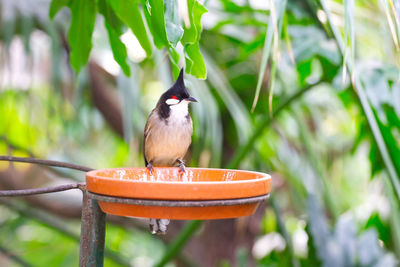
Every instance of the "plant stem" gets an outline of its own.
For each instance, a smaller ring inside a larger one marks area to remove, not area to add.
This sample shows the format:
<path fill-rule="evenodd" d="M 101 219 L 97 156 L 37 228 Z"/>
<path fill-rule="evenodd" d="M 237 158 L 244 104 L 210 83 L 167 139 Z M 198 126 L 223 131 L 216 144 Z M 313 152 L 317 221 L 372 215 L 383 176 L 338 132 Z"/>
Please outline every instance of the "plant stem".
<path fill-rule="evenodd" d="M 74 189 L 81 189 L 81 190 L 85 188 L 85 184 L 83 183 L 76 183 L 72 184 L 67 184 L 58 186 L 54 186 L 42 188 L 29 189 L 17 190 L 0 190 L 0 197 L 7 197 L 24 196 L 40 194 L 51 193 L 69 190 Z"/>
<path fill-rule="evenodd" d="M 161 267 L 165 265 L 179 253 L 181 249 L 184 245 L 202 224 L 200 220 L 195 220 L 193 221 L 189 221 L 185 226 L 180 232 L 178 236 L 170 243 L 165 253 L 158 263 L 154 266 L 158 267 Z"/>
<path fill-rule="evenodd" d="M 0 253 L 4 255 L 8 258 L 16 263 L 17 263 L 21 266 L 26 267 L 31 267 L 34 265 L 32 265 L 23 259 L 12 252 L 7 248 L 3 247 L 5 246 L 0 245 Z"/>
<path fill-rule="evenodd" d="M 282 214 L 283 214 L 273 196 L 271 196 L 269 202 L 272 207 L 275 214 L 278 229 L 280 233 L 281 233 L 285 240 L 287 245 L 287 249 L 291 259 L 291 266 L 296 267 L 300 267 L 298 259 L 295 258 L 292 240 L 285 226 L 285 225 Z"/>
<path fill-rule="evenodd" d="M 384 180 L 384 186 L 387 197 L 389 199 L 390 209 L 389 222 L 392 229 L 392 236 L 394 244 L 394 251 L 397 255 L 397 258 L 400 258 L 400 213 L 399 211 L 400 209 L 398 201 L 396 201 L 396 197 L 393 191 L 393 186 L 392 188 L 390 181 L 386 180 Z"/>
<path fill-rule="evenodd" d="M 316 82 L 316 83 L 308 85 L 301 89 L 285 100 L 273 111 L 272 116 L 265 116 L 265 120 L 257 127 L 250 138 L 244 146 L 240 147 L 234 155 L 230 162 L 225 166 L 230 169 L 233 169 L 238 167 L 243 159 L 253 148 L 254 144 L 258 138 L 260 138 L 265 128 L 275 119 L 277 115 L 294 101 L 300 97 L 305 93 L 314 87 L 323 82 L 321 81 Z"/>
<path fill-rule="evenodd" d="M 0 136 L 0 140 L 4 141 L 10 149 L 22 151 L 26 153 L 31 157 L 35 157 L 34 156 L 33 152 L 25 148 L 11 142 L 7 137 L 3 135 L 4 136 Z"/>
<path fill-rule="evenodd" d="M 46 226 L 50 227 L 55 230 L 61 233 L 67 237 L 79 241 L 79 235 L 71 230 L 58 219 L 53 215 L 51 216 L 39 210 L 33 210 L 20 203 L 0 198 L 0 205 L 3 205 L 9 209 L 11 209 L 21 215 L 32 219 L 37 221 Z"/>
<path fill-rule="evenodd" d="M 320 181 L 322 186 L 322 191 L 323 189 L 322 195 L 329 211 L 331 216 L 336 220 L 338 218 L 339 214 L 337 207 L 333 199 L 331 190 L 327 182 L 325 168 L 321 165 L 321 161 L 314 148 L 311 140 L 315 140 L 314 139 L 306 125 L 298 115 L 300 111 L 294 110 L 293 116 L 296 120 L 298 124 L 300 135 L 300 140 L 304 147 L 309 162 L 316 175 Z"/>
<path fill-rule="evenodd" d="M 10 156 L 0 155 L 0 161 L 8 161 L 17 162 L 30 163 L 43 165 L 50 166 L 65 168 L 78 170 L 80 171 L 87 172 L 92 170 L 94 169 L 85 166 L 69 163 L 57 161 L 49 160 L 44 160 L 35 158 L 19 157 Z"/>

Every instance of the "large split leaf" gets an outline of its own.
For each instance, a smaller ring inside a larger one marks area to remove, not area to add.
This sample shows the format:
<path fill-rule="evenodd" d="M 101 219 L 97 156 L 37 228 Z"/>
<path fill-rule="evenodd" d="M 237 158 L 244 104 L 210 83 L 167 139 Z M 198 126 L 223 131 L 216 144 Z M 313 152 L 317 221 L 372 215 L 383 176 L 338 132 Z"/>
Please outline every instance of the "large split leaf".
<path fill-rule="evenodd" d="M 178 10 L 177 0 L 170 0 L 165 2 L 165 17 L 166 31 L 167 37 L 170 43 L 175 47 L 183 35 L 183 29 L 181 25 Z"/>
<path fill-rule="evenodd" d="M 191 74 L 198 78 L 205 79 L 207 74 L 205 64 L 199 48 L 198 41 L 200 40 L 201 30 L 202 32 L 201 19 L 202 15 L 207 12 L 206 8 L 196 0 L 187 0 L 188 8 L 188 13 L 190 21 L 190 27 L 185 27 L 184 33 L 181 41 L 184 46 L 186 63 L 186 72 Z"/>
<path fill-rule="evenodd" d="M 97 9 L 96 2 L 95 0 L 73 0 L 70 6 L 72 15 L 70 28 L 68 35 L 68 41 L 71 49 L 70 58 L 70 62 L 75 71 L 78 73 L 83 66 L 85 66 L 88 61 L 90 53 L 92 46 L 92 42 L 91 40 L 95 22 Z"/>
<path fill-rule="evenodd" d="M 145 10 L 145 14 L 151 33 L 152 33 L 155 46 L 160 50 L 163 46 L 168 47 L 169 43 L 165 27 L 164 8 L 164 4 L 163 0 L 148 0 Z"/>
<path fill-rule="evenodd" d="M 126 61 L 127 57 L 127 50 L 125 44 L 119 39 L 123 32 L 122 29 L 122 22 L 118 18 L 112 9 L 106 1 L 107 0 L 99 0 L 99 12 L 104 16 L 105 26 L 107 30 L 111 48 L 113 53 L 114 58 L 120 66 L 125 74 L 125 75 L 130 76 L 130 68 Z"/>
<path fill-rule="evenodd" d="M 174 78 L 176 80 L 179 75 L 180 69 L 178 63 L 179 65 L 179 61 L 180 57 L 177 51 L 171 46 L 170 46 L 168 50 L 170 61 L 172 65 L 172 70 Z"/>
<path fill-rule="evenodd" d="M 200 51 L 199 45 L 198 43 L 194 43 L 194 44 L 187 45 L 185 48 L 186 68 L 186 72 L 191 74 L 198 78 L 205 79 L 206 77 L 206 68 L 205 66 L 203 57 Z"/>
<path fill-rule="evenodd" d="M 169 56 L 172 66 L 173 73 L 175 78 L 179 75 L 179 65 L 178 67 L 179 60 L 179 55 L 175 49 L 170 42 L 167 36 L 166 25 L 164 13 L 164 2 L 161 0 L 149 0 L 145 2 L 146 6 L 144 13 L 150 30 L 153 36 L 153 40 L 156 47 L 159 49 L 166 47 L 169 54 Z"/>
<path fill-rule="evenodd" d="M 52 0 L 50 4 L 49 11 L 49 15 L 50 19 L 53 19 L 55 16 L 62 8 L 70 5 L 72 0 Z"/>
<path fill-rule="evenodd" d="M 139 8 L 139 4 L 135 1 L 131 0 L 107 0 L 107 1 L 117 15 L 119 19 L 129 26 L 132 31 L 138 40 L 140 44 L 145 51 L 148 57 L 152 54 L 152 47 L 148 37 L 142 16 Z"/>

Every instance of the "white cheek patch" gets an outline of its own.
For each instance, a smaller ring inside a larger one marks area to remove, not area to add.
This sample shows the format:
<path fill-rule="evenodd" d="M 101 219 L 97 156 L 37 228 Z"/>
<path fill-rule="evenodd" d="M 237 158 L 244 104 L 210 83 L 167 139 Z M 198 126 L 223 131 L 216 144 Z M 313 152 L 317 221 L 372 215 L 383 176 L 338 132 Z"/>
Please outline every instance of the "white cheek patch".
<path fill-rule="evenodd" d="M 165 102 L 166 104 L 171 105 L 175 105 L 179 103 L 180 101 L 178 99 L 174 99 L 170 98 L 172 99 L 167 99 Z"/>
<path fill-rule="evenodd" d="M 183 100 L 178 104 L 172 105 L 170 107 L 170 120 L 171 118 L 173 122 L 178 123 L 182 122 L 187 122 L 188 108 L 189 101 Z"/>

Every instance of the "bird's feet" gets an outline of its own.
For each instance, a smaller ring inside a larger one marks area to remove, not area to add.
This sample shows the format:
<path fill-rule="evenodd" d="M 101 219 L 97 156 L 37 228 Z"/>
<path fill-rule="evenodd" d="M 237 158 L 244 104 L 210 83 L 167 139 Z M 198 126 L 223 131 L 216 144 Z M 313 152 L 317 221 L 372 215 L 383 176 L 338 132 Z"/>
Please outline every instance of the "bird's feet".
<path fill-rule="evenodd" d="M 179 166 L 178 164 L 179 169 L 179 173 L 182 175 L 184 172 L 185 174 L 186 169 L 183 161 L 182 160 L 178 160 Z"/>
<path fill-rule="evenodd" d="M 151 163 L 149 162 L 146 167 L 148 170 L 151 176 L 152 175 L 154 174 L 154 169 Z"/>
<path fill-rule="evenodd" d="M 170 220 L 168 219 L 150 219 L 150 225 L 149 223 L 151 233 L 154 234 L 162 235 L 166 234 L 167 230 L 167 227 L 170 222 Z"/>

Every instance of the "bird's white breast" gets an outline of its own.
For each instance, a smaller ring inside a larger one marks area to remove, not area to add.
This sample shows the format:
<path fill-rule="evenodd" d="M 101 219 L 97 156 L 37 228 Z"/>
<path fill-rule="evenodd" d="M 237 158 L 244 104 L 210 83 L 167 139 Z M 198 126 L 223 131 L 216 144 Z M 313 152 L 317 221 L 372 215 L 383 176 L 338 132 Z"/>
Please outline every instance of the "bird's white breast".
<path fill-rule="evenodd" d="M 189 113 L 188 109 L 189 101 L 183 100 L 180 103 L 173 105 L 170 106 L 170 115 L 168 119 L 169 122 L 172 123 L 181 123 L 187 120 L 188 113 Z"/>

